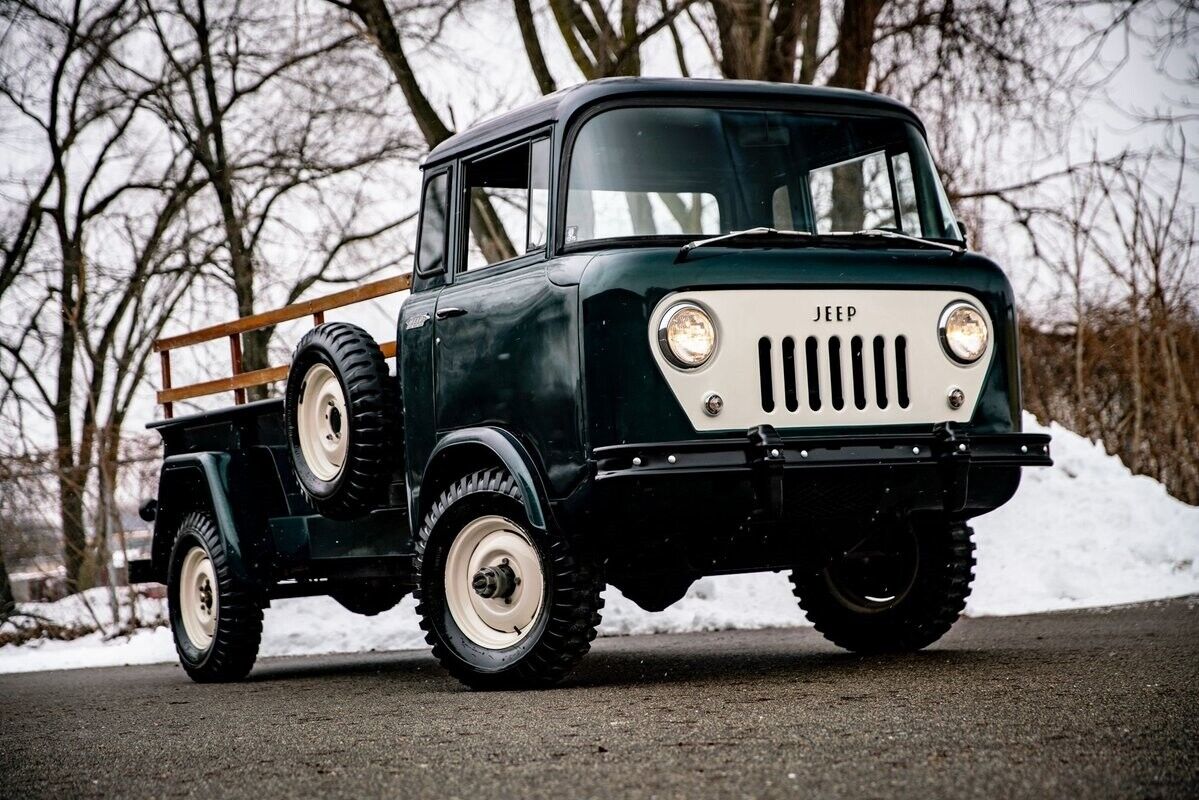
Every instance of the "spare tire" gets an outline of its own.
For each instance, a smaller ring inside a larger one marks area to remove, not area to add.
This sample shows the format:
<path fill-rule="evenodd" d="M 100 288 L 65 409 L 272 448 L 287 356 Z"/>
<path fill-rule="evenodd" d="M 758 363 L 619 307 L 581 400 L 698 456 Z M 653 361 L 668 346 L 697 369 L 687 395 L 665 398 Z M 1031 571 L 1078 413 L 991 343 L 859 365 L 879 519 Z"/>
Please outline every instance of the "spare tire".
<path fill-rule="evenodd" d="M 305 335 L 295 349 L 285 391 L 285 425 L 291 460 L 299 483 L 311 506 L 320 514 L 335 519 L 355 518 L 385 503 L 393 467 L 393 454 L 399 451 L 396 435 L 399 411 L 393 385 L 380 347 L 363 329 L 349 323 L 335 322 L 320 324 Z"/>

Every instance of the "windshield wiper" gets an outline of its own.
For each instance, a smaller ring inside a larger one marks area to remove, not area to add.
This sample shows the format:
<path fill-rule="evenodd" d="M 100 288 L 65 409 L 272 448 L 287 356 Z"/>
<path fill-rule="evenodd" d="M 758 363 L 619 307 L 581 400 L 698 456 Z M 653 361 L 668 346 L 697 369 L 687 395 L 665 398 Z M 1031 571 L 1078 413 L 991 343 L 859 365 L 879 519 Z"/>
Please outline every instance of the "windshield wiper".
<path fill-rule="evenodd" d="M 743 238 L 760 236 L 803 239 L 814 243 L 831 238 L 873 238 L 905 241 L 928 247 L 947 250 L 959 255 L 966 252 L 966 248 L 961 246 L 918 237 L 880 228 L 865 229 L 856 231 L 837 231 L 815 234 L 808 231 L 784 230 L 766 227 L 757 227 L 751 229 L 736 231 L 714 237 L 692 241 L 684 245 L 677 254 L 674 263 L 682 263 L 694 249 L 717 245 Z"/>
<path fill-rule="evenodd" d="M 856 231 L 835 231 L 821 234 L 822 237 L 837 237 L 846 238 L 850 237 L 877 238 L 907 241 L 925 246 L 947 250 L 956 254 L 966 253 L 966 247 L 909 235 L 882 228 L 873 228 Z"/>
<path fill-rule="evenodd" d="M 758 236 L 789 237 L 794 237 L 812 240 L 816 238 L 814 234 L 804 231 L 781 230 L 767 227 L 757 227 L 751 229 L 736 231 L 714 237 L 692 241 L 684 245 L 677 254 L 674 263 L 682 263 L 693 250 L 703 247 L 716 245 L 742 238 Z"/>

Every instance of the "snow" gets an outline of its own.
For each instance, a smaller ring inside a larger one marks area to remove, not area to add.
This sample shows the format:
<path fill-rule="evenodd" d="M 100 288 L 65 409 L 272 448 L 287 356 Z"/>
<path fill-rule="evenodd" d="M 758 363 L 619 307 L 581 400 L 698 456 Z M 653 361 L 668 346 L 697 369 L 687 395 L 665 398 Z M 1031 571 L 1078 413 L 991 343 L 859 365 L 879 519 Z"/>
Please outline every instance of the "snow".
<path fill-rule="evenodd" d="M 1117 457 L 1107 455 L 1099 443 L 1091 442 L 1053 423 L 1046 429 L 1028 415 L 1025 430 L 1052 433 L 1054 468 L 1026 469 L 1017 496 L 1005 507 L 975 520 L 978 566 L 968 616 L 1008 615 L 1128 603 L 1199 593 L 1199 509 L 1172 498 L 1156 480 L 1131 474 Z M 798 626 L 806 624 L 783 573 L 709 577 L 696 582 L 683 600 L 656 614 L 642 611 L 611 587 L 607 591 L 601 635 Z M 327 597 L 276 601 L 265 613 L 262 656 L 399 650 L 425 647 L 411 597 L 378 617 L 355 616 Z M 0 647 L 0 673 L 175 661 L 169 629 L 158 627 L 107 640 L 98 632 L 72 641 L 48 641 Z M 50 604 L 30 604 L 26 609 L 62 623 L 90 621 L 92 617 L 78 596 Z M 112 626 L 105 589 L 87 591 L 86 598 L 106 629 Z M 141 599 L 138 612 L 143 619 L 165 618 L 163 600 Z"/>

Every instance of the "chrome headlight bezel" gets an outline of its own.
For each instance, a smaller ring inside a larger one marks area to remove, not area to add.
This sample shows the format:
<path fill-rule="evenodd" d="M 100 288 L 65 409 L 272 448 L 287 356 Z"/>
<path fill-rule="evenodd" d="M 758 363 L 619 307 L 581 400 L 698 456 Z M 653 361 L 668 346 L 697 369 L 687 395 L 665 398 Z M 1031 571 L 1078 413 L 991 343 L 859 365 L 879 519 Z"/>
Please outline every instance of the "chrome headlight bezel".
<path fill-rule="evenodd" d="M 956 300 L 945 307 L 940 316 L 938 323 L 938 334 L 942 348 L 949 359 L 960 366 L 970 366 L 979 362 L 986 354 L 990 346 L 990 329 L 987 317 L 978 306 L 973 303 L 963 300 Z M 982 348 L 974 355 L 960 353 L 954 346 L 954 338 L 950 330 L 951 320 L 954 314 L 960 311 L 968 311 L 976 316 L 983 332 L 983 341 Z"/>
<path fill-rule="evenodd" d="M 694 371 L 711 362 L 719 347 L 720 333 L 713 314 L 703 306 L 692 301 L 682 301 L 671 305 L 662 315 L 658 324 L 657 337 L 660 351 L 665 359 L 676 368 L 687 371 Z M 674 317 L 682 311 L 696 311 L 707 321 L 712 333 L 712 343 L 706 355 L 699 362 L 691 363 L 674 351 L 670 338 L 670 325 Z"/>

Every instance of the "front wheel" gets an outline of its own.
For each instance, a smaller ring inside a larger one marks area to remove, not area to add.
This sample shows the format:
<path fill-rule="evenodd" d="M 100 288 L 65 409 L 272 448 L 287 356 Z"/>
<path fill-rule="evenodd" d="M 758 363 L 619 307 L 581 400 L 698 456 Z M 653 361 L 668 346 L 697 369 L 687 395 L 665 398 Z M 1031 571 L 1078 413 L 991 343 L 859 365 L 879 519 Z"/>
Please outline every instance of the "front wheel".
<path fill-rule="evenodd" d="M 190 677 L 197 682 L 218 682 L 238 680 L 246 676 L 256 660 L 262 632 L 262 610 L 252 593 L 233 573 L 227 558 L 224 546 L 213 521 L 206 513 L 191 513 L 184 517 L 178 528 L 170 559 L 168 582 L 169 617 L 177 652 L 182 666 Z"/>
<path fill-rule="evenodd" d="M 600 583 L 593 569 L 581 558 L 569 538 L 559 532 L 536 529 L 529 522 L 515 480 L 502 469 L 486 469 L 462 477 L 441 494 L 426 517 L 417 538 L 418 614 L 435 656 L 450 673 L 472 689 L 541 687 L 559 681 L 588 651 L 600 619 Z"/>
<path fill-rule="evenodd" d="M 965 524 L 930 518 L 903 522 L 873 533 L 847 550 L 831 554 L 824 562 L 802 565 L 793 570 L 791 577 L 794 593 L 810 622 L 829 640 L 843 648 L 860 653 L 912 652 L 930 645 L 946 634 L 964 609 L 973 575 L 974 560 L 971 528 Z"/>

